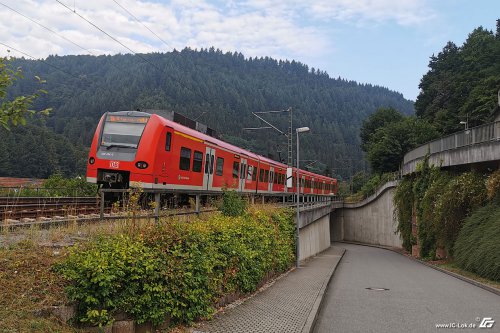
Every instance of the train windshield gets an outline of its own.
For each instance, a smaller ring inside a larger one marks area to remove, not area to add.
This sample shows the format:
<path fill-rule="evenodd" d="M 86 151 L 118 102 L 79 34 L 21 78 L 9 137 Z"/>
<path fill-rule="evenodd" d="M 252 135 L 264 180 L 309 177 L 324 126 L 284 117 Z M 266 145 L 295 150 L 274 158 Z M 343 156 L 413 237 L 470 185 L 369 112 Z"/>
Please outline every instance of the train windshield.
<path fill-rule="evenodd" d="M 101 145 L 108 148 L 116 147 L 137 148 L 145 126 L 149 118 L 147 117 L 142 117 L 108 116 L 106 120 L 102 134 Z"/>

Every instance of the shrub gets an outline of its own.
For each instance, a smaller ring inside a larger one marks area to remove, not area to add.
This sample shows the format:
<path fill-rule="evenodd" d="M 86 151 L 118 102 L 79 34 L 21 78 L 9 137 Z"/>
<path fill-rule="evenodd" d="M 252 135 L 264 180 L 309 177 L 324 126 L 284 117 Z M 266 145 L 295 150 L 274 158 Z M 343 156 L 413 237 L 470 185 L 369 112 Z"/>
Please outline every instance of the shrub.
<path fill-rule="evenodd" d="M 459 234 L 454 246 L 454 258 L 457 264 L 464 269 L 478 274 L 483 277 L 491 279 L 496 281 L 500 281 L 500 205 L 497 203 L 492 203 L 475 211 L 472 215 L 465 219 L 465 222 Z"/>
<path fill-rule="evenodd" d="M 222 202 L 220 208 L 221 212 L 226 216 L 234 216 L 232 217 L 240 216 L 244 214 L 247 206 L 247 201 L 239 194 L 233 190 L 224 190 L 223 193 Z"/>
<path fill-rule="evenodd" d="M 411 251 L 411 248 L 414 244 L 414 240 L 412 236 L 412 219 L 414 199 L 414 195 L 412 190 L 413 186 L 413 180 L 410 176 L 401 180 L 397 186 L 393 200 L 395 208 L 394 213 L 394 217 L 397 222 L 397 229 L 403 242 L 403 246 L 407 251 Z"/>
<path fill-rule="evenodd" d="M 168 221 L 160 225 L 151 225 L 137 238 L 121 236 L 98 239 L 86 246 L 75 248 L 64 263 L 56 267 L 70 283 L 67 289 L 69 298 L 77 304 L 77 321 L 96 325 L 104 325 L 110 322 L 116 312 L 125 312 L 139 322 L 150 321 L 156 324 L 161 323 L 168 314 L 174 322 L 190 322 L 199 317 L 210 317 L 217 300 L 231 292 L 253 292 L 266 274 L 285 271 L 294 261 L 294 233 L 293 214 L 291 210 L 276 209 L 265 212 L 254 208 L 244 216 L 232 217 L 216 214 L 208 220 L 196 220 L 190 223 L 175 221 Z"/>
<path fill-rule="evenodd" d="M 489 199 L 495 199 L 500 202 L 500 170 L 496 170 L 498 171 L 493 172 L 488 178 L 486 186 L 487 188 L 487 194 Z"/>
<path fill-rule="evenodd" d="M 65 178 L 60 174 L 52 174 L 48 179 L 43 182 L 42 188 L 46 190 L 52 196 L 93 196 L 97 194 L 97 186 L 93 184 L 87 182 L 85 177 L 79 176 L 72 178 Z"/>
<path fill-rule="evenodd" d="M 154 252 L 140 241 L 122 235 L 105 238 L 100 238 L 84 247 L 78 246 L 72 249 L 66 261 L 55 268 L 71 283 L 66 289 L 69 299 L 77 304 L 77 315 L 75 319 L 79 322 L 101 326 L 112 322 L 112 315 L 119 311 L 123 311 L 130 314 L 140 323 L 148 320 L 154 323 L 161 323 L 167 314 L 167 300 L 168 292 L 162 278 L 160 269 L 164 264 Z"/>
<path fill-rule="evenodd" d="M 482 206 L 486 203 L 486 190 L 484 176 L 471 172 L 467 172 L 451 179 L 443 190 L 442 194 L 436 201 L 434 212 L 437 235 L 438 240 L 444 245 L 448 253 L 453 257 L 453 250 L 455 241 L 466 217 L 470 215 L 474 210 Z"/>

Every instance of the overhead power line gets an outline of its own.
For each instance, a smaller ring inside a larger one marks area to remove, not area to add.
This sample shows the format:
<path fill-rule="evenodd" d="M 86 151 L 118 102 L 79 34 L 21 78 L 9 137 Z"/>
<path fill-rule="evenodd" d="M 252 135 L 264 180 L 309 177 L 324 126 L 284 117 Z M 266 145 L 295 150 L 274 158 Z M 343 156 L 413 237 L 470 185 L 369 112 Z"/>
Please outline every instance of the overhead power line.
<path fill-rule="evenodd" d="M 15 9 L 12 8 L 5 4 L 0 2 L 0 6 L 1 5 L 18 14 L 29 20 L 34 23 L 53 33 L 59 37 L 65 40 L 83 50 L 91 54 L 92 55 L 96 55 L 89 50 L 85 48 L 71 40 L 51 29 L 40 23 L 20 12 Z"/>
<path fill-rule="evenodd" d="M 154 64 L 149 61 L 144 57 L 140 54 L 134 51 L 126 45 L 95 24 L 83 16 L 60 1 L 56 0 L 56 1 L 71 12 L 79 17 L 110 38 L 128 50 L 142 59 L 143 61 L 156 68 L 157 70 L 162 71 L 161 69 Z"/>
<path fill-rule="evenodd" d="M 54 68 L 70 76 L 80 79 L 81 78 L 77 76 L 58 67 L 49 63 L 46 61 L 39 59 L 38 59 L 33 56 L 29 54 L 19 50 L 4 43 L 0 42 L 0 45 L 2 45 L 17 52 L 35 60 L 40 61 L 48 65 L 49 66 Z"/>
<path fill-rule="evenodd" d="M 2 5 L 12 11 L 32 22 L 38 25 L 52 33 L 72 44 L 85 51 L 91 55 L 96 56 L 98 56 L 98 54 L 94 53 L 88 49 L 80 45 L 68 38 L 64 36 L 44 25 L 31 18 L 15 9 L 8 6 L 3 3 L 0 2 L 0 5 Z M 122 72 L 126 73 L 131 74 L 131 72 L 125 69 L 121 68 L 117 66 L 113 63 L 109 63 L 115 68 Z"/>
<path fill-rule="evenodd" d="M 116 4 L 126 12 L 135 20 L 143 26 L 155 36 L 169 48 L 171 48 L 168 43 L 159 36 L 143 23 L 134 15 L 128 10 L 123 6 L 115 0 L 112 1 L 116 3 Z"/>

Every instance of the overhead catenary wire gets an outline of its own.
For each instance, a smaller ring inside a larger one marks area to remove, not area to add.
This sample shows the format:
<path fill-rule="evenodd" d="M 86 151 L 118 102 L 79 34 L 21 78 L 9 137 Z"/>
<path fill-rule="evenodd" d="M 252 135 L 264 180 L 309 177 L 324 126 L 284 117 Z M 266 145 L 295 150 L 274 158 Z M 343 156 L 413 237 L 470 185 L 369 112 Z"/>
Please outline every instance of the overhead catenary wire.
<path fill-rule="evenodd" d="M 68 38 L 55 31 L 31 18 L 15 9 L 1 2 L 0 1 L 0 5 L 1 5 L 16 13 L 21 16 L 45 29 L 61 38 L 72 44 L 85 51 L 91 55 L 95 56 L 99 55 L 82 46 Z M 125 72 L 126 72 L 131 75 L 131 72 L 125 69 L 119 67 L 112 63 L 110 63 L 111 65 L 120 71 Z"/>
<path fill-rule="evenodd" d="M 140 54 L 136 52 L 126 45 L 110 34 L 80 14 L 75 10 L 72 9 L 65 4 L 60 1 L 61 0 L 56 0 L 56 1 L 71 12 L 79 17 L 110 38 L 131 52 L 135 55 L 141 58 L 142 60 L 155 68 L 160 71 L 164 71 L 158 67 Z"/>
<path fill-rule="evenodd" d="M 64 70 L 48 62 L 41 59 L 37 59 L 37 58 L 29 54 L 19 50 L 2 42 L 0 42 L 0 45 L 2 45 L 17 52 L 35 60 L 40 61 L 45 64 L 58 70 L 66 74 L 75 78 L 80 79 L 80 77 Z"/>
<path fill-rule="evenodd" d="M 171 46 L 163 39 L 159 36 L 147 26 L 143 23 L 134 15 L 122 5 L 115 0 L 112 1 L 116 3 L 116 4 L 126 12 L 135 20 L 143 26 L 155 36 L 163 43 L 169 48 L 171 48 Z"/>
<path fill-rule="evenodd" d="M 1 2 L 0 1 L 0 5 L 1 5 L 31 21 L 32 22 L 53 33 L 54 34 L 70 43 L 87 52 L 92 55 L 96 55 L 89 50 L 62 35 L 57 32 L 38 22 L 24 14 L 13 8 Z"/>

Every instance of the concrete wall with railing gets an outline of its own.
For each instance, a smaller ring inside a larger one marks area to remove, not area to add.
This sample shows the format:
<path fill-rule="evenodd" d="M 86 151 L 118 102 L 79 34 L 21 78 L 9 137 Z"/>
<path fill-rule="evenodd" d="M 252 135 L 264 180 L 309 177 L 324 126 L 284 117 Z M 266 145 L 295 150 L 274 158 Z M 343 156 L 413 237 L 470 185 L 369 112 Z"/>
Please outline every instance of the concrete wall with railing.
<path fill-rule="evenodd" d="M 402 169 L 402 174 L 404 175 L 412 173 L 416 171 L 418 163 L 422 161 L 428 153 L 429 155 L 429 164 L 432 165 L 446 167 L 485 162 L 500 161 L 500 121 L 491 123 L 476 127 L 449 135 L 420 146 L 407 153 L 404 157 Z"/>

